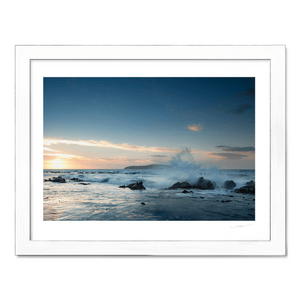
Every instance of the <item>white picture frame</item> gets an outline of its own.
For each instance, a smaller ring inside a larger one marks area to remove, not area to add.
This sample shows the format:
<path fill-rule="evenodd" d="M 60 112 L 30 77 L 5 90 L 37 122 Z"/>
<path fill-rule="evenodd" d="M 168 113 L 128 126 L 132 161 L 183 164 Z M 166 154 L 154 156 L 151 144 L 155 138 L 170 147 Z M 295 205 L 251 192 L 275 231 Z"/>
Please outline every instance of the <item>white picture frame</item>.
<path fill-rule="evenodd" d="M 171 255 L 175 256 L 184 255 L 203 255 L 207 256 L 220 255 L 236 256 L 245 255 L 286 255 L 285 179 L 285 46 L 31 46 L 21 45 L 16 47 L 16 255 Z M 267 129 L 269 133 L 269 148 L 270 185 L 266 187 L 269 191 L 269 238 L 262 240 L 249 239 L 233 240 L 228 239 L 206 240 L 151 239 L 103 240 L 92 239 L 78 240 L 56 240 L 44 239 L 36 240 L 32 239 L 33 226 L 38 226 L 32 220 L 32 196 L 36 185 L 43 184 L 33 176 L 32 165 L 36 157 L 32 155 L 35 147 L 31 142 L 32 125 L 37 117 L 31 105 L 32 89 L 32 63 L 42 61 L 67 61 L 104 60 L 108 61 L 125 60 L 139 61 L 144 60 L 174 60 L 237 61 L 268 61 L 269 65 L 270 99 L 267 99 L 270 113 L 270 123 Z"/>

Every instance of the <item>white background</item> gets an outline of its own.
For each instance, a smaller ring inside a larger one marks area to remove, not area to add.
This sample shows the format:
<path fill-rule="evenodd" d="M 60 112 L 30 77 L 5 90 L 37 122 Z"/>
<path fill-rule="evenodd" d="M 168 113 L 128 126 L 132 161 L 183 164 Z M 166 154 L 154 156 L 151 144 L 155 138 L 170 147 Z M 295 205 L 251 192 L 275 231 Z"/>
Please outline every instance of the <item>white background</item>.
<path fill-rule="evenodd" d="M 1 108 L 0 112 L 1 138 L 1 242 L 0 254 L 1 264 L 1 279 L 0 298 L 5 299 L 184 299 L 299 299 L 299 279 L 298 272 L 300 264 L 299 213 L 300 207 L 298 187 L 299 157 L 298 159 L 299 113 L 300 108 L 298 76 L 300 65 L 299 17 L 300 9 L 299 1 L 216 1 L 180 1 L 165 1 L 161 0 L 143 1 L 101 1 L 66 1 L 62 0 L 42 1 L 0 1 L 1 50 L 0 79 L 1 85 Z M 183 257 L 179 258 L 159 257 L 14 257 L 14 48 L 15 44 L 205 44 L 209 45 L 226 44 L 286 44 L 287 48 L 287 195 L 287 221 L 288 253 L 287 257 Z"/>

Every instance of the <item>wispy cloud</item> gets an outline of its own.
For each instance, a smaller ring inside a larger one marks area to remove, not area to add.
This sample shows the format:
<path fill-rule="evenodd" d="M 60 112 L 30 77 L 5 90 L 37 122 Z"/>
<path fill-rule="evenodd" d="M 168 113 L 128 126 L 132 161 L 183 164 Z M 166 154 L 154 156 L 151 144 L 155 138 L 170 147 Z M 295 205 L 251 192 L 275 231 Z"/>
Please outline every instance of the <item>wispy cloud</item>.
<path fill-rule="evenodd" d="M 249 156 L 247 155 L 246 155 L 238 153 L 226 153 L 210 152 L 212 153 L 207 153 L 208 158 L 209 157 L 212 157 L 216 159 L 217 160 L 221 160 L 228 159 L 232 160 L 241 159 Z"/>
<path fill-rule="evenodd" d="M 235 147 L 223 145 L 218 145 L 214 147 L 221 149 L 220 150 L 224 152 L 210 152 L 206 153 L 206 156 L 213 158 L 217 160 L 233 160 L 244 159 L 249 160 L 254 159 L 255 153 L 255 148 L 251 146 L 243 147 Z"/>
<path fill-rule="evenodd" d="M 203 125 L 204 124 L 199 124 L 195 125 L 192 125 L 188 126 L 188 130 L 189 129 L 192 131 L 200 131 L 204 128 Z"/>
<path fill-rule="evenodd" d="M 61 153 L 45 153 L 42 155 L 47 156 L 53 157 L 66 158 L 84 158 L 81 156 L 76 155 Z"/>
<path fill-rule="evenodd" d="M 47 147 L 43 147 L 43 150 L 45 151 L 56 152 L 60 152 L 57 150 L 51 149 Z"/>
<path fill-rule="evenodd" d="M 126 143 L 119 144 L 113 143 L 106 141 L 102 141 L 88 140 L 90 141 L 80 140 L 77 141 L 73 140 L 66 140 L 48 139 L 44 139 L 44 145 L 46 146 L 62 144 L 73 145 L 87 146 L 89 147 L 110 148 L 130 151 L 147 152 L 157 152 L 178 153 L 182 150 L 177 148 L 157 147 L 151 147 L 135 145 L 131 145 Z M 192 150 L 193 153 L 199 153 L 203 151 L 196 150 Z"/>
<path fill-rule="evenodd" d="M 223 149 L 222 150 L 222 151 L 231 152 L 254 152 L 255 150 L 255 148 L 251 146 L 245 147 L 233 147 L 221 145 L 218 145 L 215 147 Z"/>
<path fill-rule="evenodd" d="M 164 155 L 148 155 L 148 156 L 161 158 L 168 157 L 170 156 Z"/>
<path fill-rule="evenodd" d="M 244 114 L 245 112 L 245 111 L 249 110 L 252 106 L 246 103 L 239 105 L 236 109 L 232 109 L 232 112 L 236 114 Z"/>

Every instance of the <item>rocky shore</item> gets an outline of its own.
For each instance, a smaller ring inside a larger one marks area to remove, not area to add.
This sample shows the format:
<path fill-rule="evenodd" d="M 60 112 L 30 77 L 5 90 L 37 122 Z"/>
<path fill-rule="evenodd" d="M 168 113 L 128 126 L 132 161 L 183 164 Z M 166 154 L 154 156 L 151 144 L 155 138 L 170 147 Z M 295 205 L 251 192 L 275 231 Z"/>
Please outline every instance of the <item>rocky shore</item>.
<path fill-rule="evenodd" d="M 141 181 L 139 182 L 133 183 L 126 186 L 124 185 L 118 187 L 121 188 L 128 188 L 132 190 L 143 190 L 147 189 L 143 186 L 143 182 Z"/>
<path fill-rule="evenodd" d="M 214 182 L 206 179 L 202 177 L 200 177 L 196 184 L 192 185 L 190 183 L 186 182 L 177 182 L 170 187 L 166 189 L 168 190 L 185 189 L 184 193 L 188 193 L 187 189 L 214 190 L 220 187 Z M 233 189 L 236 187 L 236 183 L 231 180 L 229 180 L 224 182 L 224 183 L 221 187 L 227 190 L 233 190 L 237 193 L 248 194 L 255 194 L 255 182 L 252 180 L 248 182 L 243 186 L 237 189 Z"/>

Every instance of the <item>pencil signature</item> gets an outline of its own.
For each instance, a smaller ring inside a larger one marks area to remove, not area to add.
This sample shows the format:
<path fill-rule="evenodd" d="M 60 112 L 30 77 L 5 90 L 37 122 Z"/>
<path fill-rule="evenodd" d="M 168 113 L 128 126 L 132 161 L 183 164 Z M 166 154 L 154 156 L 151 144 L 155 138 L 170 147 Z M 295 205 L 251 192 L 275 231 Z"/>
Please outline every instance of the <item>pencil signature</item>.
<path fill-rule="evenodd" d="M 249 224 L 245 225 L 239 225 L 231 226 L 231 228 L 237 228 L 241 227 L 252 226 L 252 224 Z"/>

